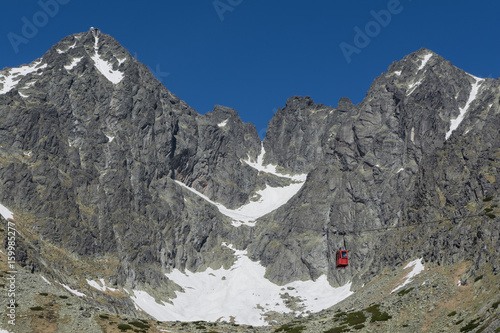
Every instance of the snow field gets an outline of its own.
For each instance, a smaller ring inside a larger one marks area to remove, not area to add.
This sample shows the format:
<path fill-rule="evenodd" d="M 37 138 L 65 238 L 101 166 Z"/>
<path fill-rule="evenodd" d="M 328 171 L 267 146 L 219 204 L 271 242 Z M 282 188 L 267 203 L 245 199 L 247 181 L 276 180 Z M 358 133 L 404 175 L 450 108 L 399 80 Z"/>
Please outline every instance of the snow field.
<path fill-rule="evenodd" d="M 308 311 L 316 312 L 334 305 L 352 294 L 349 283 L 342 287 L 336 288 L 331 287 L 324 275 L 314 281 L 296 281 L 283 286 L 276 285 L 265 278 L 265 267 L 258 262 L 251 261 L 247 256 L 247 251 L 237 250 L 231 245 L 222 244 L 234 251 L 237 260 L 231 268 L 214 270 L 210 268 L 203 272 L 193 273 L 188 271 L 185 273 L 175 270 L 165 275 L 171 280 L 183 288 L 184 292 L 176 292 L 177 297 L 172 300 L 173 305 L 162 301 L 162 304 L 156 303 L 153 297 L 143 291 L 135 290 L 132 299 L 138 307 L 159 320 L 164 321 L 178 320 L 183 321 L 194 321 L 198 320 L 211 321 L 223 320 L 228 321 L 234 316 L 236 323 L 260 326 L 268 325 L 263 315 L 266 311 L 274 311 L 285 313 L 291 312 L 284 303 L 281 294 L 287 293 L 295 297 L 299 297 L 305 308 L 303 314 Z"/>
<path fill-rule="evenodd" d="M 251 261 L 245 250 L 236 250 L 231 245 L 223 244 L 234 251 L 236 260 L 231 268 L 214 270 L 210 268 L 203 272 L 194 273 L 175 270 L 165 275 L 172 281 L 183 288 L 183 292 L 176 292 L 176 298 L 169 303 L 163 301 L 159 304 L 146 291 L 134 290 L 131 298 L 136 306 L 161 321 L 169 321 L 173 320 L 188 321 L 204 320 L 209 321 L 223 320 L 228 321 L 233 317 L 237 323 L 253 325 L 267 325 L 263 314 L 270 311 L 285 313 L 292 312 L 284 303 L 281 295 L 288 293 L 294 297 L 298 297 L 305 308 L 303 315 L 309 311 L 316 312 L 334 305 L 352 294 L 349 283 L 339 288 L 332 288 L 324 274 L 315 281 L 296 281 L 283 286 L 278 286 L 265 278 L 266 268 L 259 263 Z M 214 202 L 201 193 L 178 181 L 175 182 L 217 207 L 220 212 L 233 220 L 232 225 L 236 227 L 243 225 L 254 226 L 257 219 L 275 210 L 285 204 L 301 189 L 307 178 L 307 174 L 291 175 L 278 173 L 276 165 L 263 165 L 265 151 L 263 146 L 255 163 L 249 159 L 242 161 L 260 172 L 264 172 L 292 180 L 292 184 L 282 187 L 272 187 L 267 185 L 265 189 L 257 191 L 255 200 L 237 209 L 229 209 L 219 203 Z M 219 126 L 223 127 L 228 123 L 223 121 Z"/>

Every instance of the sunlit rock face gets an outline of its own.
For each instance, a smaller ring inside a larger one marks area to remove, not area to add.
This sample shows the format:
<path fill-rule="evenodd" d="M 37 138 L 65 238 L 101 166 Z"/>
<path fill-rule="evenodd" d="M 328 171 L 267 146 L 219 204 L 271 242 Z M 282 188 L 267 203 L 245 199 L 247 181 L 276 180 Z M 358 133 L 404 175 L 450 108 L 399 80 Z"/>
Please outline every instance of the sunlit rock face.
<path fill-rule="evenodd" d="M 487 263 L 492 272 L 498 272 L 499 253 L 498 230 L 496 226 L 499 152 L 499 80 L 475 78 L 426 48 L 420 50 L 389 66 L 388 70 L 375 79 L 362 102 L 356 105 L 343 97 L 335 108 L 316 103 L 309 97 L 292 96 L 271 120 L 262 143 L 254 126 L 243 122 L 235 109 L 218 105 L 202 116 L 164 87 L 154 76 L 113 38 L 94 29 L 64 38 L 40 58 L 27 65 L 0 70 L 0 198 L 2 217 L 16 219 L 19 232 L 18 265 L 51 281 L 57 281 L 108 310 L 125 314 L 137 314 L 140 309 L 159 319 L 182 313 L 182 299 L 200 299 L 205 285 L 230 293 L 240 289 L 242 276 L 253 270 L 256 284 L 269 291 L 270 299 L 254 298 L 246 306 L 260 309 L 254 313 L 239 309 L 240 322 L 265 324 L 265 312 L 292 310 L 280 300 L 284 286 L 295 288 L 304 308 L 296 312 L 315 311 L 333 304 L 309 299 L 319 286 L 337 302 L 385 271 L 419 258 L 442 266 L 475 259 L 467 277 Z M 335 252 L 343 246 L 349 251 L 349 266 L 341 270 L 335 267 Z"/>

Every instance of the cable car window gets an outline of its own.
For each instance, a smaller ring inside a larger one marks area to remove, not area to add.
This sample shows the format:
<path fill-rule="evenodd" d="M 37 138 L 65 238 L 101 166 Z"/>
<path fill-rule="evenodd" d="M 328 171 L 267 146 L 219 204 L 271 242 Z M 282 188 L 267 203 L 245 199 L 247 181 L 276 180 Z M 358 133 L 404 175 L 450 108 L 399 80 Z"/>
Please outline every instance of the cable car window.
<path fill-rule="evenodd" d="M 347 258 L 347 252 L 342 252 L 342 258 Z"/>

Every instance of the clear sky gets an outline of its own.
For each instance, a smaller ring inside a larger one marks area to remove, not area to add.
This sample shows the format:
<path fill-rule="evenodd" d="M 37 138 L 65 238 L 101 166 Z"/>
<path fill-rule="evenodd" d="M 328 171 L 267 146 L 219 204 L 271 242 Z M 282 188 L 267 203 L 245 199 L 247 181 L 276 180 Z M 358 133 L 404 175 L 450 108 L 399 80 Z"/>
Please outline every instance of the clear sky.
<path fill-rule="evenodd" d="M 139 60 L 147 65 L 168 88 L 200 113 L 211 111 L 216 103 L 235 108 L 243 120 L 255 124 L 261 136 L 277 108 L 285 106 L 286 99 L 294 95 L 310 95 L 315 102 L 335 107 L 340 97 L 349 97 L 356 104 L 362 100 L 374 78 L 384 72 L 390 64 L 423 47 L 429 48 L 449 60 L 455 65 L 476 76 L 498 78 L 500 74 L 500 2 L 493 0 L 474 1 L 454 0 L 369 0 L 361 1 L 309 0 L 164 0 L 160 1 L 96 0 L 5 0 L 0 2 L 0 68 L 18 66 L 40 57 L 54 44 L 67 35 L 89 30 L 91 25 L 114 37 Z"/>

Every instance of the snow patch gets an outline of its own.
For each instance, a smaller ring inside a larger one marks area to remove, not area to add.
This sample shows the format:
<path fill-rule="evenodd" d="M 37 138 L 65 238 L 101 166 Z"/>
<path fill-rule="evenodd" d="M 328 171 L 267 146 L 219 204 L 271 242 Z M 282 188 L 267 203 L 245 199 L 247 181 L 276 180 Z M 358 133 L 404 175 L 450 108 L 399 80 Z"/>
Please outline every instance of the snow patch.
<path fill-rule="evenodd" d="M 1 204 L 0 205 L 0 215 L 2 215 L 4 219 L 8 220 L 9 219 L 13 219 L 13 215 L 12 211 L 11 211 L 7 208 Z"/>
<path fill-rule="evenodd" d="M 41 276 L 41 277 L 47 284 L 51 285 L 52 283 L 47 280 L 44 276 Z"/>
<path fill-rule="evenodd" d="M 22 78 L 28 74 L 35 72 L 39 69 L 43 69 L 47 67 L 47 63 L 41 66 L 40 67 L 41 61 L 41 60 L 31 65 L 27 65 L 16 68 L 11 68 L 8 72 L 7 76 L 0 74 L 0 83 L 4 85 L 0 91 L 0 95 L 5 94 L 15 88 Z"/>
<path fill-rule="evenodd" d="M 405 269 L 413 267 L 411 271 L 404 277 L 404 282 L 402 283 L 391 291 L 391 293 L 392 293 L 400 289 L 411 282 L 413 278 L 422 272 L 425 268 L 422 263 L 423 258 L 421 258 L 413 261 L 407 264 L 404 268 Z"/>
<path fill-rule="evenodd" d="M 218 124 L 218 127 L 225 127 L 227 124 L 229 119 L 227 119 L 222 122 Z"/>
<path fill-rule="evenodd" d="M 131 298 L 137 306 L 160 321 L 194 321 L 198 320 L 211 321 L 223 320 L 228 321 L 234 317 L 237 324 L 260 325 L 268 325 L 263 316 L 264 312 L 273 311 L 284 313 L 292 312 L 285 304 L 280 295 L 288 293 L 292 296 L 299 297 L 305 308 L 301 314 L 305 316 L 307 311 L 317 312 L 338 303 L 352 294 L 350 290 L 351 282 L 339 288 L 332 288 L 324 275 L 314 281 L 297 281 L 281 286 L 274 284 L 265 278 L 265 267 L 258 262 L 251 261 L 247 256 L 247 251 L 237 250 L 231 245 L 227 245 L 223 245 L 233 250 L 237 260 L 230 269 L 222 269 L 214 270 L 210 268 L 203 272 L 194 273 L 187 271 L 183 273 L 177 269 L 165 275 L 171 280 L 183 288 L 185 292 L 176 292 L 177 297 L 172 300 L 172 304 L 164 302 L 158 303 L 145 291 L 134 290 L 134 294 Z"/>
<path fill-rule="evenodd" d="M 100 58 L 98 54 L 96 53 L 95 55 L 91 57 L 95 64 L 95 66 L 104 77 L 114 84 L 118 84 L 123 79 L 124 75 L 123 73 L 118 70 L 113 70 L 112 68 L 112 64 Z"/>
<path fill-rule="evenodd" d="M 451 120 L 450 124 L 450 128 L 446 134 L 445 139 L 446 137 L 446 140 L 451 136 L 452 132 L 458 128 L 460 124 L 463 120 L 465 115 L 469 108 L 472 102 L 476 99 L 481 85 L 484 80 L 473 76 L 471 75 L 475 80 L 475 81 L 472 85 L 470 94 L 468 100 L 463 108 L 460 108 L 460 112 L 458 117 L 455 119 Z"/>
<path fill-rule="evenodd" d="M 256 192 L 250 202 L 236 209 L 227 209 L 224 205 L 215 202 L 196 190 L 178 181 L 176 183 L 187 189 L 206 200 L 208 202 L 216 206 L 221 213 L 229 217 L 233 220 L 232 225 L 238 227 L 242 225 L 255 226 L 255 220 L 277 209 L 288 202 L 302 187 L 307 177 L 307 174 L 293 175 L 289 175 L 278 173 L 275 165 L 263 165 L 263 159 L 265 152 L 262 146 L 261 154 L 257 157 L 257 162 L 252 162 L 249 160 L 242 161 L 261 172 L 265 172 L 273 174 L 280 177 L 284 177 L 294 181 L 290 185 L 282 187 L 272 187 L 268 185 L 262 190 Z"/>
<path fill-rule="evenodd" d="M 73 289 L 66 285 L 62 283 L 58 283 L 70 292 L 77 296 L 82 297 L 86 297 L 86 295 L 78 291 Z"/>
<path fill-rule="evenodd" d="M 430 53 L 425 55 L 419 68 L 418 69 L 418 70 L 422 70 L 426 65 L 429 60 L 432 56 L 434 54 Z"/>
<path fill-rule="evenodd" d="M 99 278 L 100 284 L 98 282 L 91 280 L 86 279 L 87 283 L 92 287 L 103 292 L 104 292 L 107 290 L 113 291 L 117 291 L 119 290 L 114 288 L 108 287 L 106 285 L 105 280 L 101 278 L 100 280 Z"/>
<path fill-rule="evenodd" d="M 117 70 L 113 70 L 112 64 L 105 60 L 100 57 L 98 53 L 98 42 L 99 40 L 98 33 L 94 33 L 95 42 L 94 47 L 95 53 L 91 58 L 94 62 L 96 69 L 107 79 L 114 84 L 118 84 L 123 79 L 124 75 L 121 71 Z M 98 30 L 94 30 L 94 32 Z"/>
<path fill-rule="evenodd" d="M 27 98 L 30 96 L 28 95 L 27 95 L 19 91 L 18 90 L 18 94 L 23 98 Z"/>
<path fill-rule="evenodd" d="M 67 50 L 56 49 L 56 52 L 59 54 L 63 54 L 70 50 L 71 49 L 73 49 L 76 45 L 76 41 L 73 45 L 69 46 Z"/>
<path fill-rule="evenodd" d="M 108 142 L 112 142 L 115 138 L 116 137 L 106 135 L 107 139 L 108 137 Z"/>
<path fill-rule="evenodd" d="M 206 200 L 208 202 L 216 206 L 221 213 L 233 219 L 233 226 L 238 227 L 242 225 L 255 226 L 255 220 L 275 210 L 285 204 L 299 191 L 303 184 L 304 183 L 296 183 L 283 187 L 271 187 L 267 184 L 265 189 L 257 191 L 256 195 L 258 199 L 242 206 L 237 209 L 227 209 L 224 205 L 215 202 L 196 190 L 178 181 L 176 183 L 187 189 Z"/>
<path fill-rule="evenodd" d="M 84 57 L 79 57 L 81 58 L 75 58 L 73 59 L 71 64 L 63 67 L 68 71 L 74 68 L 82 59 Z"/>
<path fill-rule="evenodd" d="M 413 83 L 408 86 L 408 89 L 407 96 L 411 95 L 416 88 L 422 83 L 422 79 L 417 82 Z"/>
<path fill-rule="evenodd" d="M 265 150 L 262 143 L 261 148 L 261 154 L 257 157 L 257 161 L 255 162 L 250 161 L 250 157 L 242 162 L 244 162 L 253 168 L 261 172 L 270 173 L 277 176 L 282 177 L 288 178 L 292 180 L 301 182 L 305 182 L 307 178 L 307 174 L 291 175 L 283 174 L 276 171 L 277 166 L 272 164 L 264 165 L 263 161 L 265 153 Z"/>
<path fill-rule="evenodd" d="M 402 72 L 403 71 L 395 71 L 394 74 L 397 74 L 395 75 L 400 76 Z"/>

